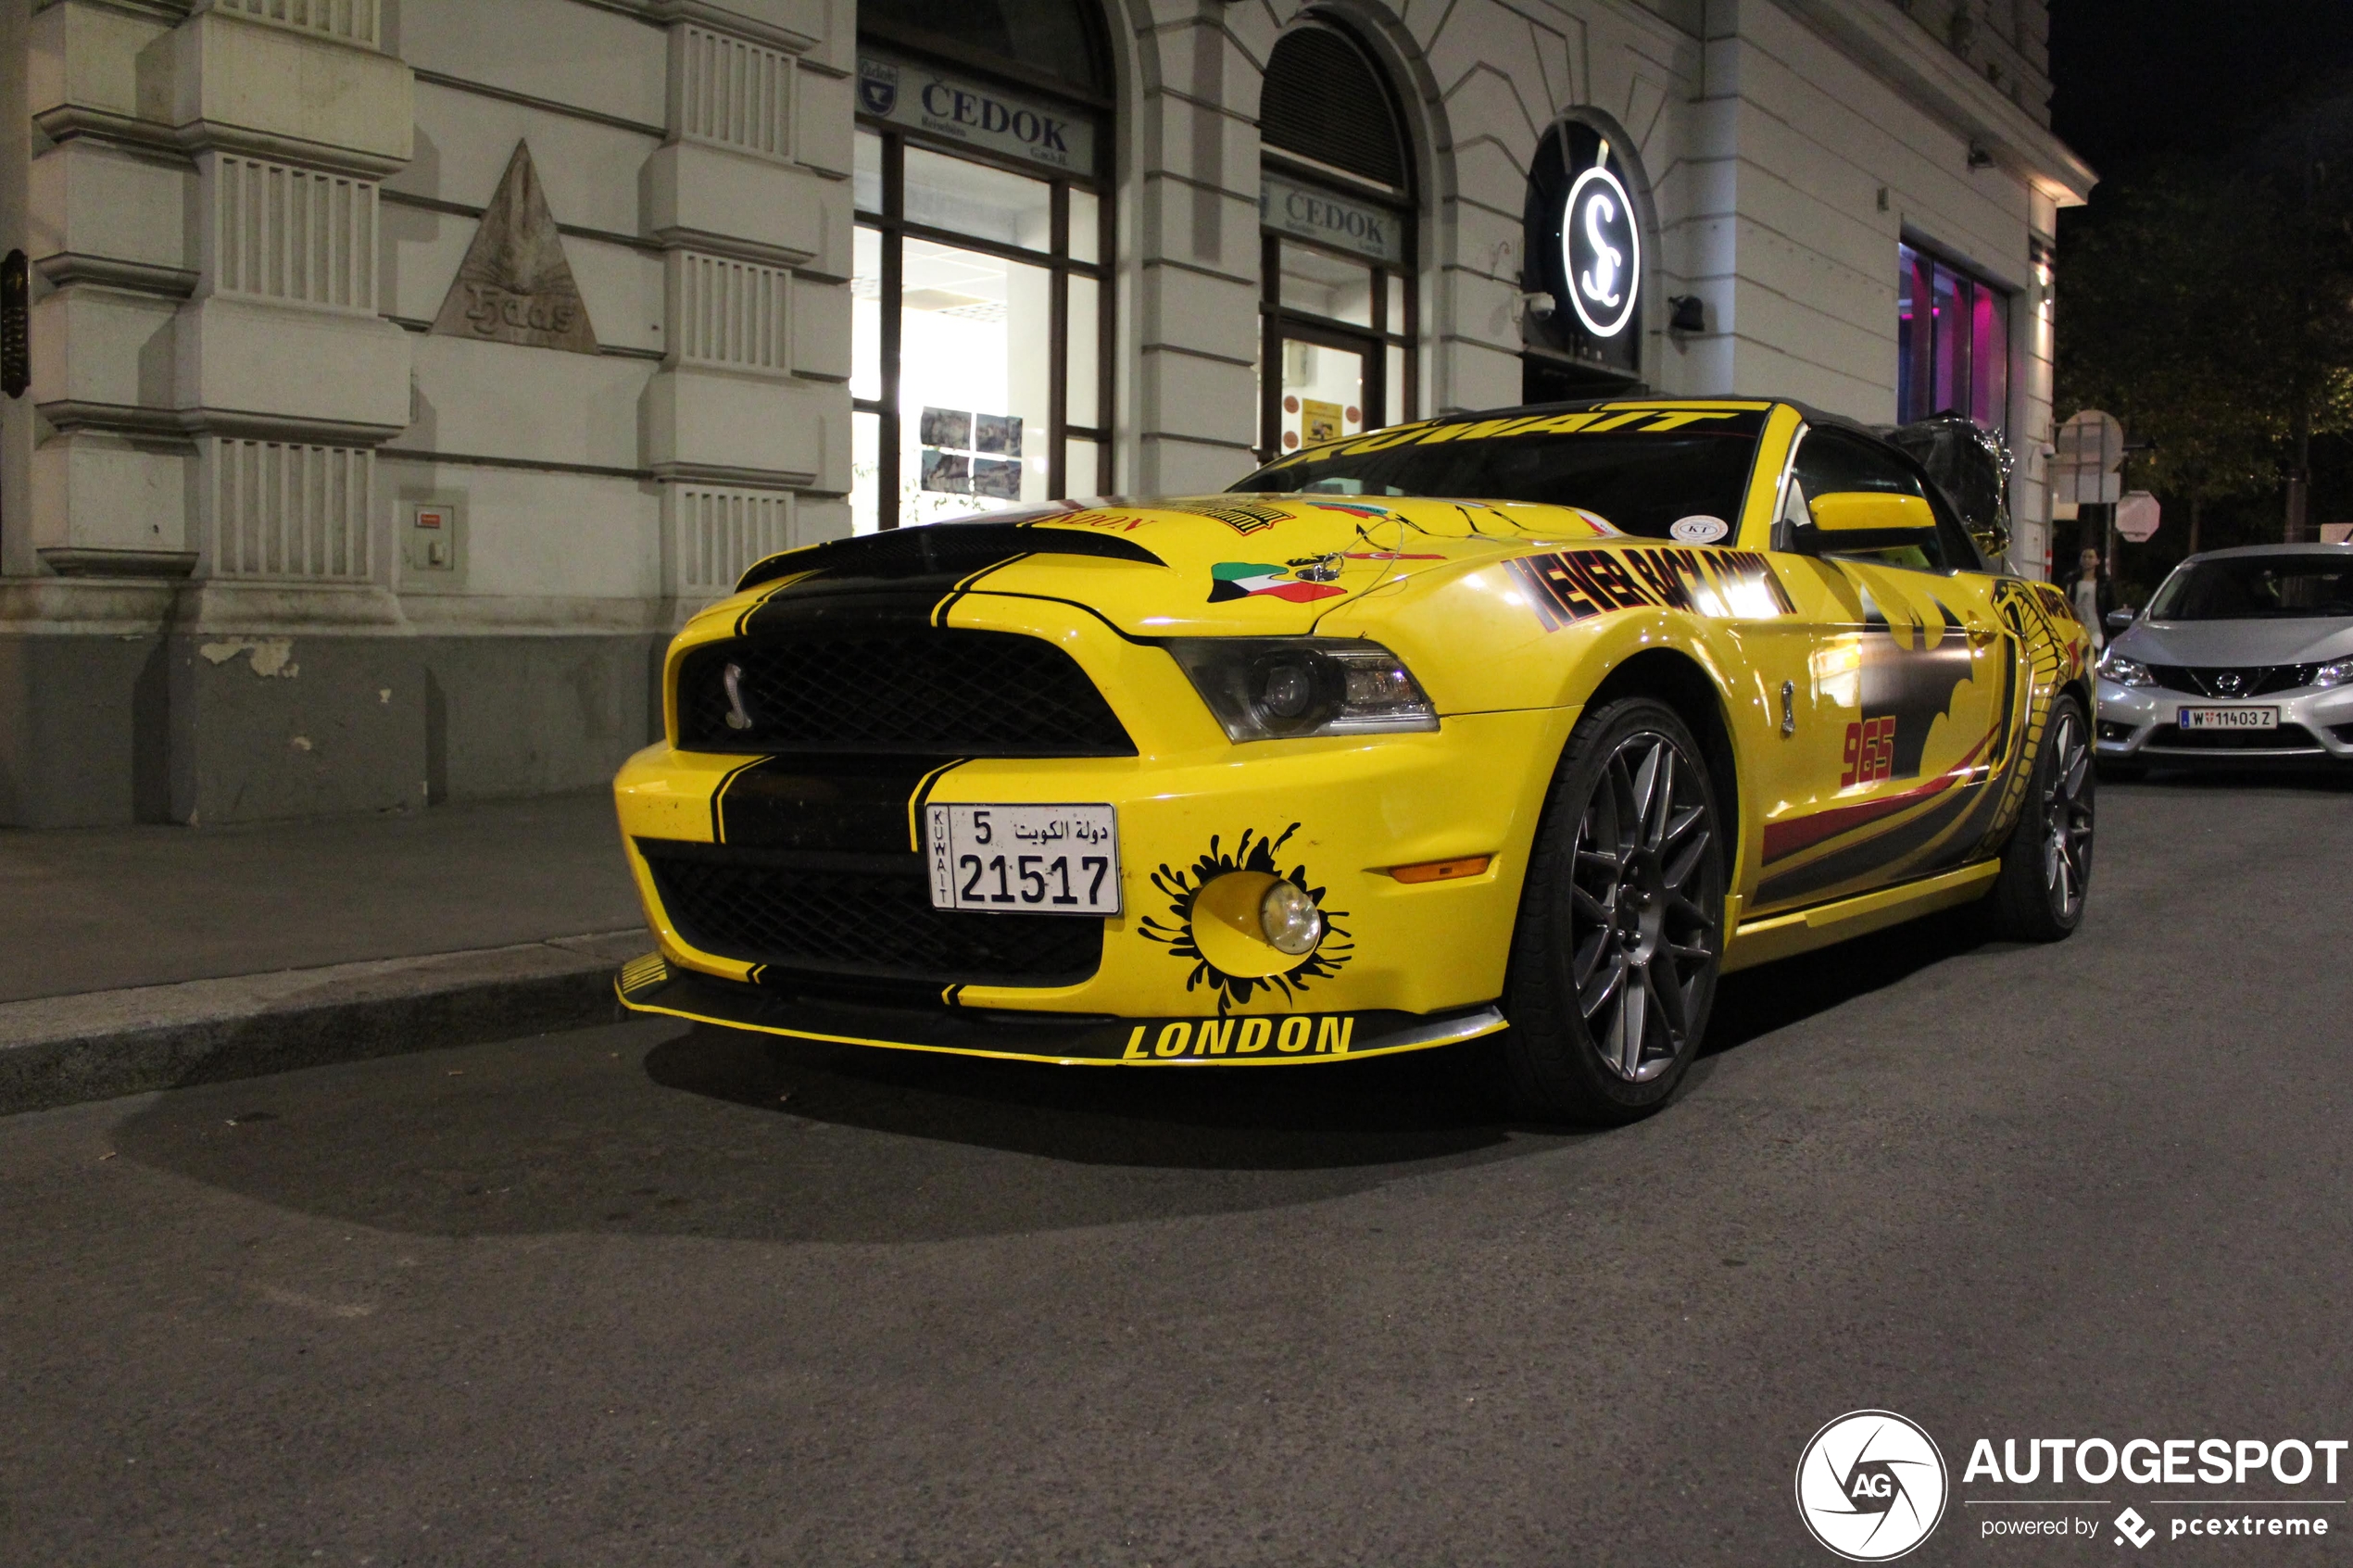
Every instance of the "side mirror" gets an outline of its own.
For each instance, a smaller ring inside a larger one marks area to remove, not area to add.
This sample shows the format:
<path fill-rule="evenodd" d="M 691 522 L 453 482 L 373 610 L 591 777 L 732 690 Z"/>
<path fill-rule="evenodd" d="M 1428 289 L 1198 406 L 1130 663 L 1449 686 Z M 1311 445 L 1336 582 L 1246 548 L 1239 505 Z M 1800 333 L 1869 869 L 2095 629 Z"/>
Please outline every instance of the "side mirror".
<path fill-rule="evenodd" d="M 2105 618 L 2105 625 L 2108 631 L 2115 632 L 2128 628 L 2136 620 L 2136 612 L 2130 608 L 2120 608 L 2108 611 Z"/>
<path fill-rule="evenodd" d="M 1909 546 L 1932 547 L 1936 540 L 1935 516 L 1928 502 L 1920 496 L 1878 492 L 1834 492 L 1808 498 L 1813 521 L 1793 528 L 1792 547 L 1801 553 L 1818 555 L 1881 551 Z"/>

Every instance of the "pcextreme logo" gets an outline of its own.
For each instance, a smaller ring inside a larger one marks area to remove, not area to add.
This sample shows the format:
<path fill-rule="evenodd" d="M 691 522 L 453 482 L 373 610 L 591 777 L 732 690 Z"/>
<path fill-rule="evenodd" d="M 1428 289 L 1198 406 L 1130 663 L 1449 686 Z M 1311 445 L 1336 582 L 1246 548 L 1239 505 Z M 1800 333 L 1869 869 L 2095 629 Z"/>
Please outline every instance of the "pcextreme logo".
<path fill-rule="evenodd" d="M 1806 1446 L 1797 1469 L 1795 1486 L 1798 1511 L 1808 1530 L 1824 1548 L 1848 1562 L 1877 1562 L 1900 1558 L 1931 1535 L 1945 1512 L 1949 1479 L 1942 1454 L 1925 1430 L 1905 1417 L 1883 1410 L 1864 1410 L 1840 1416 L 1818 1430 Z"/>

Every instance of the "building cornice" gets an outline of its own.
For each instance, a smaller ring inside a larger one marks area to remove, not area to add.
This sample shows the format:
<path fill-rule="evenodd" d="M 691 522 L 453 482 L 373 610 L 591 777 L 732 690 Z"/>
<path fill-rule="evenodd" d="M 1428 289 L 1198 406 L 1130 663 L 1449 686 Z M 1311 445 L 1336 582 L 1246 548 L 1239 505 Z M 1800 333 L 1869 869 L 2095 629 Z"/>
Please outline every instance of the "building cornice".
<path fill-rule="evenodd" d="M 2022 177 L 2058 206 L 2082 206 L 2097 182 L 2097 174 L 2059 138 L 1948 51 L 1941 50 L 1916 26 L 1890 6 L 1847 0 L 1777 0 L 1780 5 L 1993 157 L 1994 163 Z"/>

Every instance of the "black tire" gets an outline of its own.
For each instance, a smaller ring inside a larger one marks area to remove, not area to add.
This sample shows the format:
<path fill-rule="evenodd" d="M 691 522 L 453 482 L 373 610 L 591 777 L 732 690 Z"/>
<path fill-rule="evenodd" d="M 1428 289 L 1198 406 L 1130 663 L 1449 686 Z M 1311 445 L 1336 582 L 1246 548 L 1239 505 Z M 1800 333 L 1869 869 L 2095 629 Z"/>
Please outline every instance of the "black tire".
<path fill-rule="evenodd" d="M 2089 727 L 2078 699 L 2064 694 L 2055 698 L 2020 819 L 2002 855 L 2001 869 L 1983 908 L 1995 935 L 2021 942 L 2053 942 L 2070 936 L 2082 922 L 2092 867 L 2097 771 L 2091 756 Z"/>
<path fill-rule="evenodd" d="M 1515 930 L 1504 1004 L 1511 1026 L 1497 1047 L 1516 1111 L 1533 1120 L 1616 1126 L 1654 1112 L 1671 1097 L 1698 1050 L 1715 993 L 1723 946 L 1727 841 L 1702 750 L 1682 719 L 1662 702 L 1637 696 L 1609 703 L 1582 716 L 1566 747 L 1535 840 Z"/>

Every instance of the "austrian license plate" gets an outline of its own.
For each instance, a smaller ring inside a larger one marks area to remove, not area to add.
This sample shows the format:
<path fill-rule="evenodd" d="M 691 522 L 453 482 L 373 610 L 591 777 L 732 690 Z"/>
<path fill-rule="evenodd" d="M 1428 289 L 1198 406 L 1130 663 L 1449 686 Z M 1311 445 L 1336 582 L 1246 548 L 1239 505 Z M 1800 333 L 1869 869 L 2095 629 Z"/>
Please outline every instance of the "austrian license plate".
<path fill-rule="evenodd" d="M 2277 707 L 2197 707 L 2183 706 L 2178 710 L 2177 726 L 2183 730 L 2275 730 L 2279 723 Z"/>
<path fill-rule="evenodd" d="M 933 804 L 926 807 L 932 906 L 961 910 L 1104 916 L 1121 912 L 1121 890 L 1114 808 L 1108 804 Z"/>

